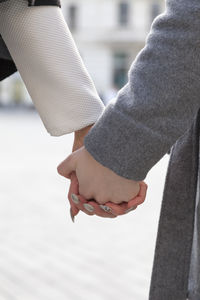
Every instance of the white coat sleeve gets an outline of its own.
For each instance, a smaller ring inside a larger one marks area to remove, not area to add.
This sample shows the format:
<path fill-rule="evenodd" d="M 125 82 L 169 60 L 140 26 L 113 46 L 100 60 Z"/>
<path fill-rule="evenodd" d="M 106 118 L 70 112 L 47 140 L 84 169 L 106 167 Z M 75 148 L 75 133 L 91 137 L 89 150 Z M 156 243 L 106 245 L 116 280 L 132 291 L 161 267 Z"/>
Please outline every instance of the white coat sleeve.
<path fill-rule="evenodd" d="M 45 6 L 27 7 L 27 0 L 20 0 L 16 1 L 8 1 L 0 4 L 0 31 L 3 38 L 31 97 L 38 112 L 48 132 L 55 137 L 78 130 L 96 122 L 104 110 L 104 106 L 85 67 L 72 37 L 60 8 L 56 6 Z"/>

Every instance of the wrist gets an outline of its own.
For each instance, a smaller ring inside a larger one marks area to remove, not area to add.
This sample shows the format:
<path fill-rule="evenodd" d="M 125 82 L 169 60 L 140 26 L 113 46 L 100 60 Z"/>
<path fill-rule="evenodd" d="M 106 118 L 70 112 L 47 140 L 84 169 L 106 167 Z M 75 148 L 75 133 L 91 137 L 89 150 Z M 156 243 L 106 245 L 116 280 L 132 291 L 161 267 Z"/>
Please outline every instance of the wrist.
<path fill-rule="evenodd" d="M 87 134 L 91 128 L 92 128 L 94 124 L 92 124 L 88 126 L 74 132 L 74 140 L 73 151 L 77 150 L 83 146 L 84 144 L 84 139 Z"/>
<path fill-rule="evenodd" d="M 88 126 L 76 131 L 75 131 L 74 135 L 75 133 L 75 138 L 82 139 L 83 137 L 83 140 L 85 136 L 93 126 L 95 124 L 92 124 Z"/>

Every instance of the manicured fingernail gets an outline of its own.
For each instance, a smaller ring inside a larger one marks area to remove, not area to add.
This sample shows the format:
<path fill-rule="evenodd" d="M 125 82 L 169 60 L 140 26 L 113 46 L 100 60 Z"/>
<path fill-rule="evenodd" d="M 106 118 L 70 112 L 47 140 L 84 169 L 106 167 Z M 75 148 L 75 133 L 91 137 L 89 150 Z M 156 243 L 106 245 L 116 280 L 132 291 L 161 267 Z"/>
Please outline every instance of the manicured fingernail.
<path fill-rule="evenodd" d="M 104 205 L 100 205 L 101 208 L 106 212 L 111 212 L 112 211 L 110 207 Z"/>
<path fill-rule="evenodd" d="M 72 200 L 75 204 L 79 204 L 79 199 L 77 195 L 73 194 L 71 194 L 71 198 Z"/>
<path fill-rule="evenodd" d="M 129 208 L 129 209 L 124 212 L 127 213 L 128 213 L 132 211 L 133 210 L 135 210 L 135 207 L 131 207 L 133 208 Z"/>
<path fill-rule="evenodd" d="M 94 207 L 92 205 L 85 203 L 83 205 L 86 210 L 90 212 L 93 212 L 94 211 Z"/>
<path fill-rule="evenodd" d="M 75 221 L 75 216 L 73 215 L 72 208 L 70 208 L 70 214 L 73 224 Z"/>

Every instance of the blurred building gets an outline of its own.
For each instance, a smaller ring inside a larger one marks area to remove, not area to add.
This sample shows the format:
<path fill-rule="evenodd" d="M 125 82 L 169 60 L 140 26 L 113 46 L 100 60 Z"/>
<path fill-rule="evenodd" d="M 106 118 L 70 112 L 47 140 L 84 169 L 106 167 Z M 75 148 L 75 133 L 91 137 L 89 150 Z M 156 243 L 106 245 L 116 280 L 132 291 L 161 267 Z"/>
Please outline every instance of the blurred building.
<path fill-rule="evenodd" d="M 127 72 L 140 49 L 143 48 L 145 39 L 148 33 L 153 20 L 158 15 L 164 10 L 164 0 L 72 0 L 62 0 L 62 7 L 63 13 L 75 40 L 82 57 L 88 70 L 94 81 L 99 94 L 107 101 L 115 96 L 117 90 L 121 88 L 127 81 Z M 23 102 L 30 103 L 28 95 L 22 83 L 20 90 L 19 75 L 15 75 L 0 84 L 0 103 L 14 101 L 20 102 L 19 94 Z M 12 87 L 17 84 L 17 88 Z M 16 90 L 16 94 L 12 93 Z"/>
<path fill-rule="evenodd" d="M 153 20 L 158 15 L 164 10 L 164 0 L 72 0 L 63 0 L 63 12 L 77 44 L 80 52 L 100 94 L 107 98 L 109 98 L 114 95 L 116 90 L 120 89 L 127 81 L 127 72 L 130 66 L 140 49 L 143 48 L 145 39 L 148 33 Z"/>

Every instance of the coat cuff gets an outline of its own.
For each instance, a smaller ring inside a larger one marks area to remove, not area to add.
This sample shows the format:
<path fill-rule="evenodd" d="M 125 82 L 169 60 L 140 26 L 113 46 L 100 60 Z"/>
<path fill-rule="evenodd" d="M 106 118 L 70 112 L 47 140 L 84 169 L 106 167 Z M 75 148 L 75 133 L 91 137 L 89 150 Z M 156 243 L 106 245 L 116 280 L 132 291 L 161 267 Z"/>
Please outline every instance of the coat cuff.
<path fill-rule="evenodd" d="M 152 167 L 165 155 L 169 148 L 169 145 L 164 145 L 163 141 L 159 140 L 158 136 L 150 135 L 148 130 L 133 120 L 132 124 L 128 123 L 126 118 L 120 113 L 122 112 L 116 110 L 113 105 L 109 105 L 102 116 L 85 138 L 84 143 L 86 150 L 92 155 L 94 159 L 120 176 L 129 179 L 137 181 L 143 181 Z"/>

